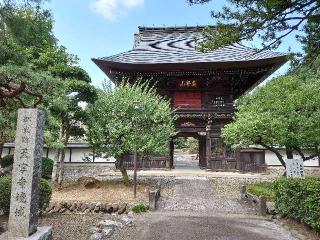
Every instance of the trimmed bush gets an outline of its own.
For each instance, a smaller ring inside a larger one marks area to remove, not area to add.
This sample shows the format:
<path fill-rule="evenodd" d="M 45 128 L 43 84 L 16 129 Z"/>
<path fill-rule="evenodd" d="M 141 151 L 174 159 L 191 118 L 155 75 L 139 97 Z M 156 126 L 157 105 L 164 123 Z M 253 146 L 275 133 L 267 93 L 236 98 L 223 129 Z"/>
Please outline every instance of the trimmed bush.
<path fill-rule="evenodd" d="M 14 158 L 14 156 L 12 155 L 7 155 L 1 158 L 0 159 L 0 166 L 3 168 L 7 167 L 13 164 Z"/>
<path fill-rule="evenodd" d="M 53 160 L 52 160 L 49 158 L 42 157 L 42 178 L 49 179 L 51 179 L 53 167 Z M 14 160 L 14 155 L 8 155 L 0 159 L 0 165 L 2 168 L 7 167 L 13 164 Z"/>
<path fill-rule="evenodd" d="M 296 220 L 309 226 L 317 231 L 320 231 L 320 178 L 308 178 L 304 179 L 288 178 L 283 177 L 278 179 L 274 183 L 275 197 L 275 201 L 276 211 L 283 216 L 290 217 L 296 219 Z"/>
<path fill-rule="evenodd" d="M 39 203 L 40 209 L 46 209 L 49 205 L 52 193 L 52 189 L 51 184 L 48 180 L 44 179 L 41 179 L 40 186 L 40 196 Z"/>
<path fill-rule="evenodd" d="M 4 177 L 0 177 L 0 209 L 1 209 L 6 213 L 8 213 L 10 208 L 11 187 L 11 176 L 2 176 Z"/>
<path fill-rule="evenodd" d="M 139 204 L 138 204 L 132 207 L 131 209 L 134 213 L 138 213 L 145 212 L 148 210 L 148 206 L 144 205 L 146 204 L 141 203 Z"/>
<path fill-rule="evenodd" d="M 44 157 L 43 159 L 42 157 L 42 178 L 49 179 L 51 179 L 53 167 L 53 160 Z"/>
<path fill-rule="evenodd" d="M 11 176 L 2 176 L 4 177 L 0 177 L 0 209 L 1 209 L 6 213 L 8 213 L 10 209 L 11 186 L 11 184 L 12 179 Z M 52 189 L 50 184 L 47 180 L 43 179 L 41 179 L 40 186 L 40 191 L 39 208 L 41 209 L 45 209 L 49 204 L 51 197 L 52 193 Z"/>

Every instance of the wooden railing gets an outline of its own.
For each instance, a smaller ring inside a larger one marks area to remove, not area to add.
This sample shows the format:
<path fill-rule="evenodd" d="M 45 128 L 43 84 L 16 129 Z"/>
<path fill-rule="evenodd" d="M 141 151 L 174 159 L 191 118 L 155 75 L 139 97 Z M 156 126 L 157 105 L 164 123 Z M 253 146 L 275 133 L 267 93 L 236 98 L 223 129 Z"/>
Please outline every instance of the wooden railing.
<path fill-rule="evenodd" d="M 169 157 L 165 156 L 160 156 L 162 157 L 152 157 L 149 159 L 144 159 L 146 160 L 139 159 L 137 163 L 137 167 L 139 170 L 148 169 L 162 169 L 169 168 Z M 125 158 L 123 163 L 125 168 L 129 170 L 132 170 L 134 167 L 133 156 L 129 156 Z"/>
<path fill-rule="evenodd" d="M 201 111 L 205 111 L 224 112 L 234 112 L 235 108 L 233 105 L 233 103 L 228 103 L 230 104 L 226 104 L 223 106 L 215 106 L 208 104 L 201 104 L 201 106 L 197 107 L 187 104 L 182 104 L 177 107 L 172 107 L 174 108 L 176 112 L 185 112 L 196 111 L 194 112 Z"/>
<path fill-rule="evenodd" d="M 221 171 L 228 171 L 237 170 L 237 162 L 236 158 L 228 158 L 212 157 L 209 162 L 209 166 L 206 167 L 208 167 L 212 170 Z"/>

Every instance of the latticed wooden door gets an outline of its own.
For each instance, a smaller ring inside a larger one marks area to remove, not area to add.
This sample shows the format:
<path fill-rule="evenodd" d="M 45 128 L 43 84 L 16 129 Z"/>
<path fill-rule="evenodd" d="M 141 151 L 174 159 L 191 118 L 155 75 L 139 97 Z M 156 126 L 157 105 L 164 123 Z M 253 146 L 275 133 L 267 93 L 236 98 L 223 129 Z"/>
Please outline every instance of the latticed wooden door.
<path fill-rule="evenodd" d="M 211 141 L 211 147 L 210 145 L 211 152 L 211 156 L 210 160 L 211 164 L 211 168 L 214 170 L 235 170 L 237 166 L 235 155 L 234 151 L 232 150 L 230 146 L 225 144 L 221 138 L 212 138 Z"/>

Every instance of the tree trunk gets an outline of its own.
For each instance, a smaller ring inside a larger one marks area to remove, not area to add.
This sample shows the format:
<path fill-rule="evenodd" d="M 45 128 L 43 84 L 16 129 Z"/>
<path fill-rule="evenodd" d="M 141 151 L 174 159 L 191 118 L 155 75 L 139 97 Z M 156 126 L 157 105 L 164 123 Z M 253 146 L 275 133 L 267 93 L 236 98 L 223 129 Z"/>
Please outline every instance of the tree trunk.
<path fill-rule="evenodd" d="M 69 133 L 66 133 L 65 139 L 64 142 L 64 147 L 61 152 L 60 158 L 59 173 L 58 184 L 61 185 L 64 179 L 64 170 L 65 154 L 65 150 L 67 146 L 69 139 L 70 136 Z"/>
<path fill-rule="evenodd" d="M 2 158 L 3 148 L 4 144 L 2 143 L 0 143 L 0 160 Z"/>
<path fill-rule="evenodd" d="M 129 184 L 129 179 L 127 171 L 123 164 L 123 161 L 124 155 L 122 155 L 118 157 L 116 162 L 116 166 L 120 171 L 122 175 L 124 183 L 127 185 Z"/>
<path fill-rule="evenodd" d="M 57 151 L 55 155 L 54 160 L 52 174 L 52 180 L 53 184 L 55 182 L 57 182 L 59 175 L 58 173 L 59 169 L 59 161 L 61 149 L 57 149 Z"/>
<path fill-rule="evenodd" d="M 57 152 L 54 158 L 54 162 L 52 174 L 52 182 L 55 183 L 53 182 L 58 182 L 59 176 L 60 162 L 61 148 L 60 148 L 56 150 L 58 151 Z M 61 126 L 59 130 L 59 140 L 61 140 L 63 138 L 64 130 L 63 126 Z"/>
<path fill-rule="evenodd" d="M 61 187 L 62 181 L 63 183 L 64 173 L 64 168 L 65 152 L 65 148 L 64 148 L 60 150 L 62 151 L 61 152 L 59 160 L 59 170 L 58 183 Z"/>
<path fill-rule="evenodd" d="M 293 148 L 289 146 L 286 146 L 286 153 L 287 159 L 293 159 Z"/>

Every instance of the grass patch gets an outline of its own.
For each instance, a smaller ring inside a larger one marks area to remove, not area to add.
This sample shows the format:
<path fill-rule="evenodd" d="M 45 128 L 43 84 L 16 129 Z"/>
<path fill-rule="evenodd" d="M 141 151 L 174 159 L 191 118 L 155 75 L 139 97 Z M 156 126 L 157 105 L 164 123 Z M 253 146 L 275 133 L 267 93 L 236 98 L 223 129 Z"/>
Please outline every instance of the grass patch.
<path fill-rule="evenodd" d="M 131 208 L 131 209 L 134 213 L 138 213 L 145 212 L 147 211 L 149 207 L 142 203 L 140 203 L 136 205 Z"/>
<path fill-rule="evenodd" d="M 259 182 L 261 183 L 250 184 L 247 188 L 247 192 L 251 193 L 252 194 L 258 196 L 262 196 L 260 195 L 266 196 L 268 201 L 275 201 L 275 195 L 273 187 L 273 183 L 271 182 Z"/>

